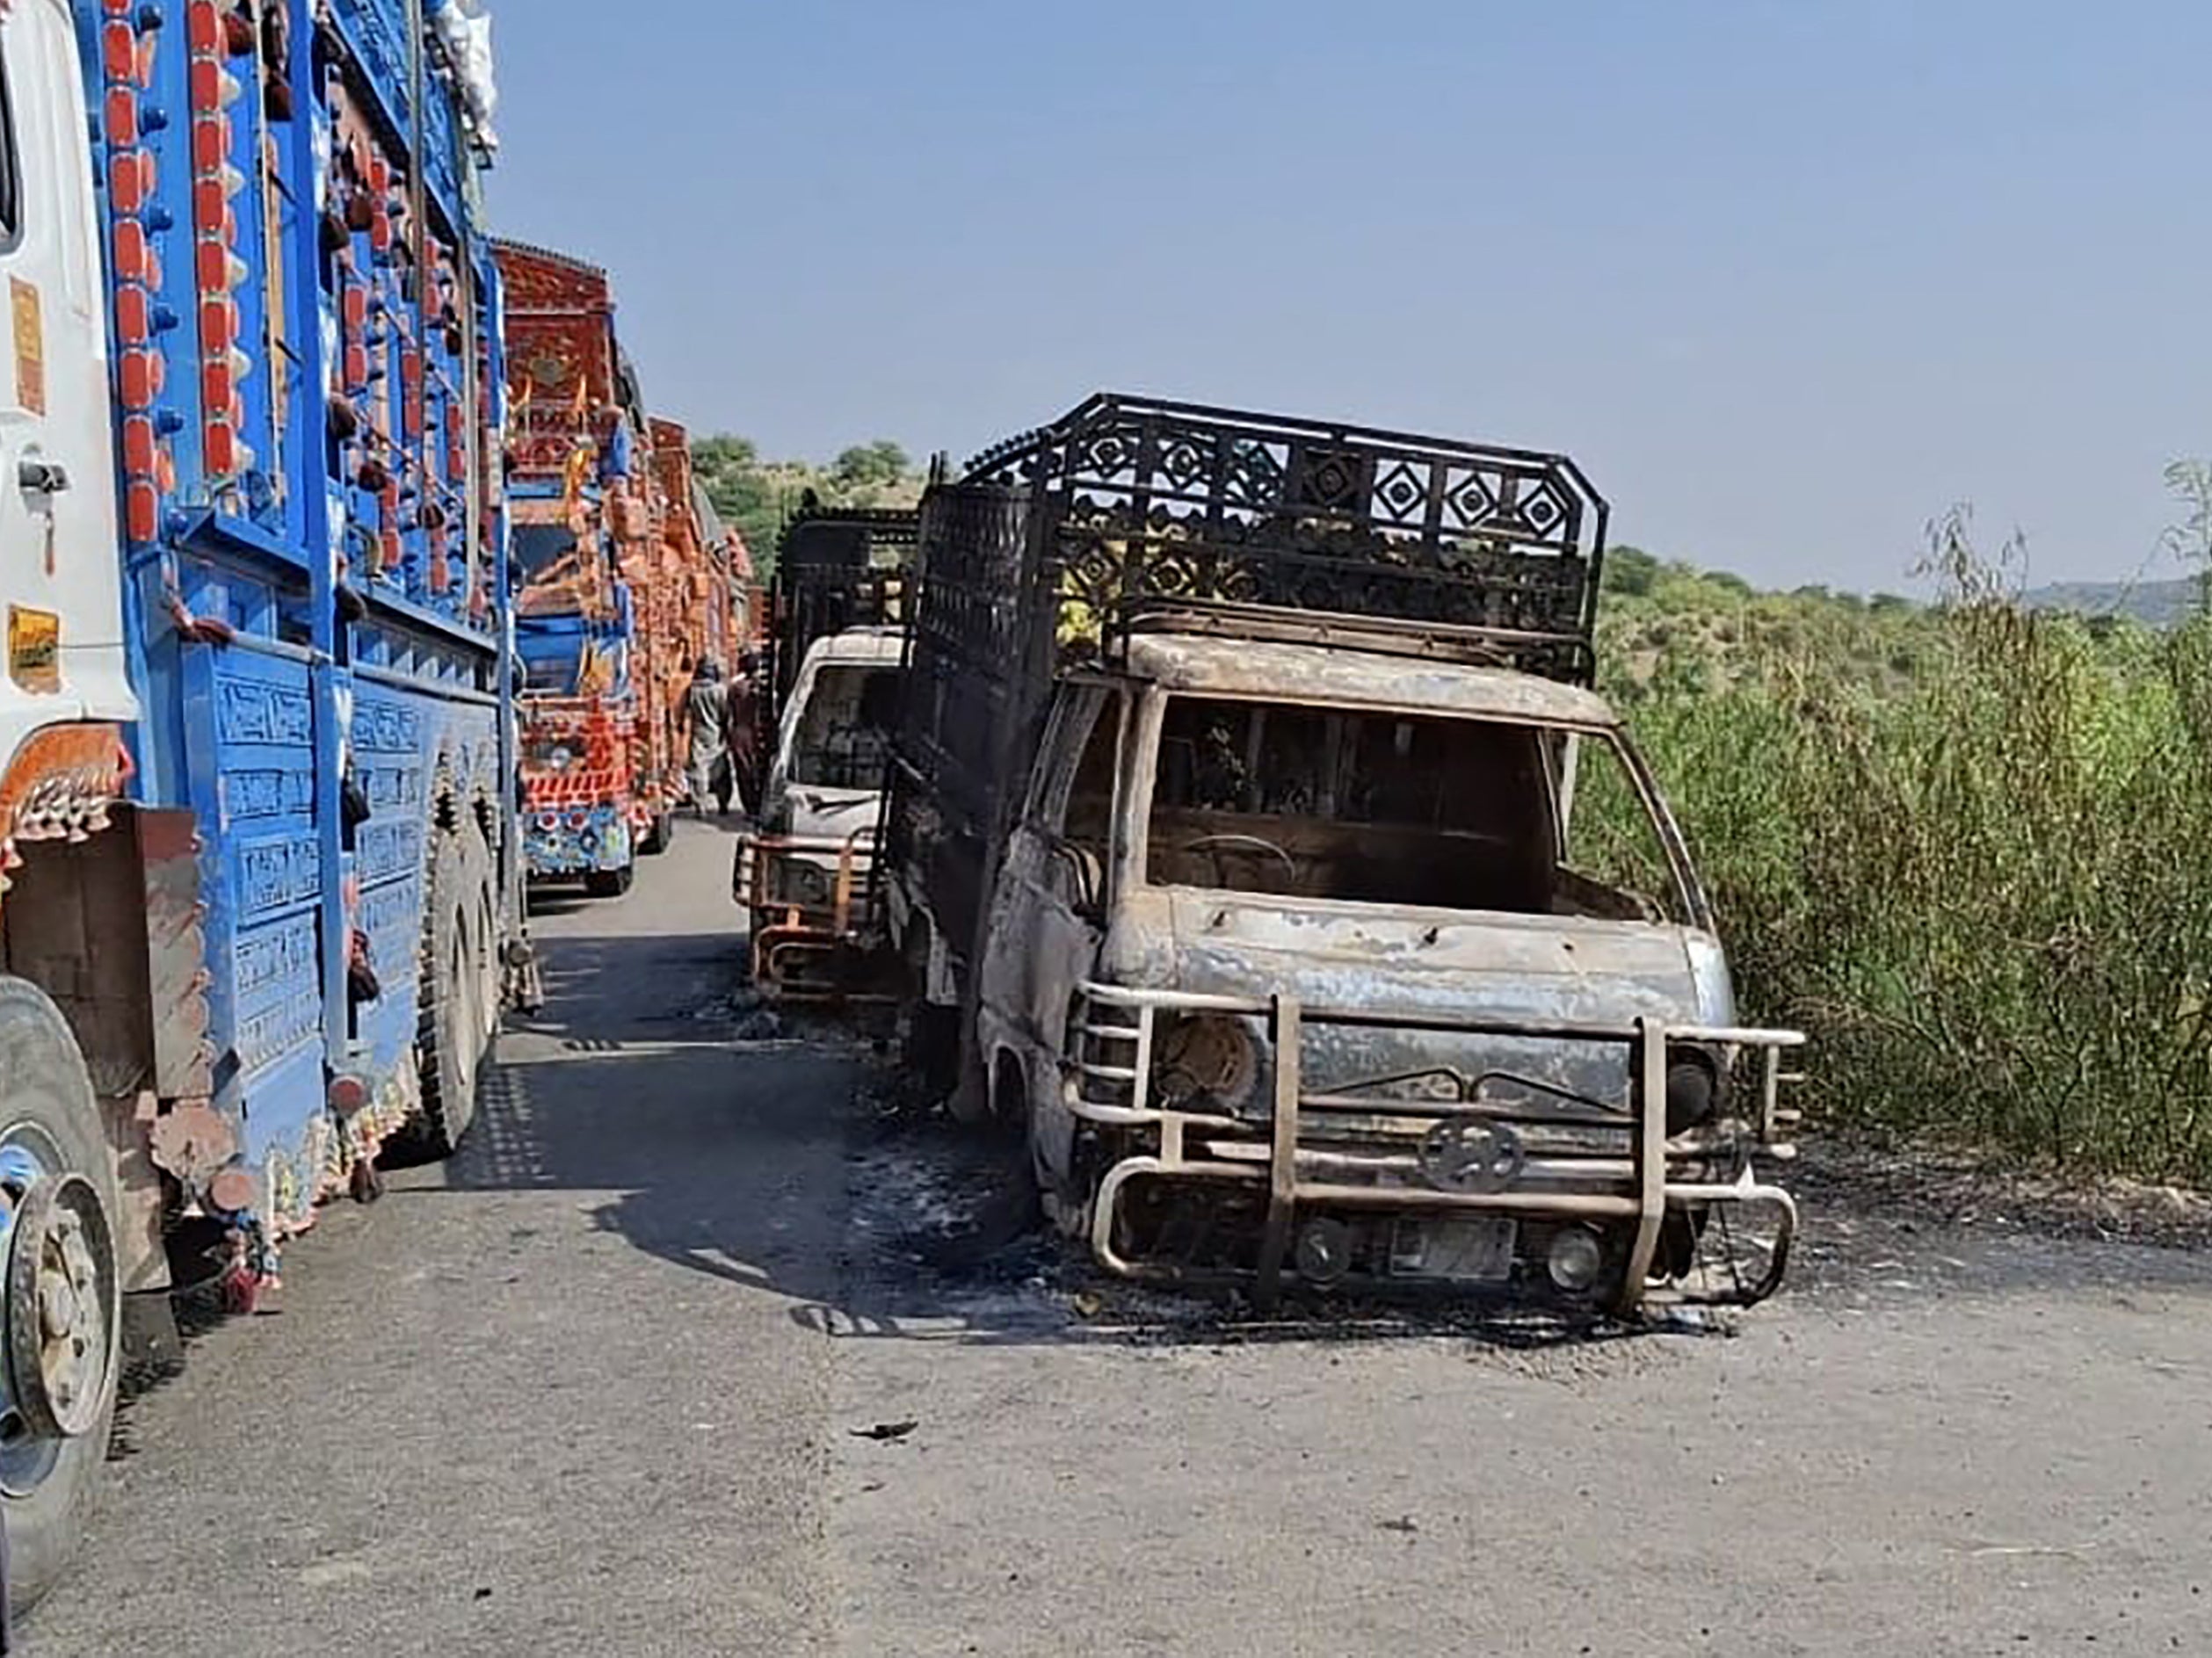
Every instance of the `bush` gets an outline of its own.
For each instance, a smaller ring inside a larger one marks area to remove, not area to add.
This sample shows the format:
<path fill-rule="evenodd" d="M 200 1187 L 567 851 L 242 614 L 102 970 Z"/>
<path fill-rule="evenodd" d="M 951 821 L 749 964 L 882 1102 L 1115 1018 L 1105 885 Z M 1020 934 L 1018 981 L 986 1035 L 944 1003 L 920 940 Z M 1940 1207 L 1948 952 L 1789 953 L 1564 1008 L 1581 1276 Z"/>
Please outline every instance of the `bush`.
<path fill-rule="evenodd" d="M 2050 1166 L 2212 1183 L 2212 623 L 2202 618 L 2163 639 L 2130 629 L 2099 640 L 2078 622 L 2023 612 L 1955 547 L 1947 601 L 1919 619 L 1927 630 L 1907 680 L 1878 691 L 1830 648 L 1776 648 L 1716 684 L 1664 664 L 1627 701 L 1632 727 L 1679 814 L 1726 933 L 1745 1017 L 1801 1024 L 1811 1036 L 1812 1105 L 1828 1118 L 1954 1139 Z"/>

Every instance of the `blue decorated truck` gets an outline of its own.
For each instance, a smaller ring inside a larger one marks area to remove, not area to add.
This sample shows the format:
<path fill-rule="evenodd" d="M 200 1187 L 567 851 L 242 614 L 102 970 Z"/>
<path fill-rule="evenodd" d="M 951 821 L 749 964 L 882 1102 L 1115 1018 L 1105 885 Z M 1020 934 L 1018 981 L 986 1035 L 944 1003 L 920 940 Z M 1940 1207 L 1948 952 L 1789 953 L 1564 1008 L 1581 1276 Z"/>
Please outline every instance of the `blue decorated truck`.
<path fill-rule="evenodd" d="M 245 1307 L 275 1279 L 279 1249 L 333 1195 L 374 1196 L 380 1155 L 404 1138 L 442 1155 L 461 1138 L 504 1004 L 530 993 L 516 822 L 501 295 L 481 189 L 493 148 L 488 23 L 480 0 L 0 0 L 0 1490 L 18 1601 L 37 1597 L 62 1569 L 102 1461 L 127 1350 L 174 1340 L 170 1297 L 190 1281 Z"/>
<path fill-rule="evenodd" d="M 510 306 L 506 335 L 512 409 L 507 465 L 511 496 L 517 643 L 526 677 L 518 706 L 527 874 L 536 881 L 580 880 L 594 896 L 618 897 L 630 887 L 638 854 L 659 852 L 668 843 L 681 778 L 660 713 L 664 652 L 645 612 L 664 528 L 650 467 L 651 427 L 633 369 L 616 337 L 611 278 L 604 269 L 564 254 L 504 240 L 496 250 Z"/>

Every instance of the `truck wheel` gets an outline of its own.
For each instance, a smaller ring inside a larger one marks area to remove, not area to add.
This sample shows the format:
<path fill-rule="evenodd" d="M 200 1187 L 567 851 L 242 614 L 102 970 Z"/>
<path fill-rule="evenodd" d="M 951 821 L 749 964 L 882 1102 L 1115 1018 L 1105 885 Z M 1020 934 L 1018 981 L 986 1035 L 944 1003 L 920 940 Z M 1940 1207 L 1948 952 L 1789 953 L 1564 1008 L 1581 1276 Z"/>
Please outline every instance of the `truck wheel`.
<path fill-rule="evenodd" d="M 468 860 L 459 836 L 440 834 L 433 857 L 426 906 L 418 991 L 418 1049 L 421 1061 L 423 1106 L 417 1139 L 424 1151 L 435 1158 L 450 1157 L 459 1146 L 475 1111 L 477 1074 L 484 1046 L 484 1015 L 480 1007 L 484 981 L 469 915 L 476 899 L 469 880 Z"/>
<path fill-rule="evenodd" d="M 112 1155 L 105 1138 L 84 1061 L 62 1014 L 43 993 L 24 981 L 0 977 L 0 1183 L 11 1211 L 4 1237 L 7 1290 L 4 1365 L 0 1365 L 0 1506 L 4 1506 L 11 1598 L 27 1607 L 60 1578 L 79 1541 L 85 1509 L 107 1455 L 120 1372 L 120 1297 L 112 1217 L 117 1213 Z"/>
<path fill-rule="evenodd" d="M 660 855 L 667 850 L 672 839 L 672 814 L 662 813 L 654 818 L 639 843 L 639 851 L 644 855 Z"/>
<path fill-rule="evenodd" d="M 616 871 L 594 871 L 585 874 L 585 890 L 590 896 L 606 898 L 620 897 L 629 891 L 634 879 L 635 866 L 634 862 Z"/>

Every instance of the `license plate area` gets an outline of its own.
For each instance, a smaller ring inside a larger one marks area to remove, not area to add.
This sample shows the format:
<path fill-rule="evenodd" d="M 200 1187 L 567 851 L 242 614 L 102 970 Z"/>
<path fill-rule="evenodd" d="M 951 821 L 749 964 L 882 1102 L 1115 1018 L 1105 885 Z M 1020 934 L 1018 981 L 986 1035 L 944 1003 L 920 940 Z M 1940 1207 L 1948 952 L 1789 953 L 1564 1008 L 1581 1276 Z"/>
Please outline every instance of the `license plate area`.
<path fill-rule="evenodd" d="M 1487 1217 L 1399 1219 L 1391 1236 L 1390 1269 L 1393 1277 L 1464 1282 L 1501 1282 L 1512 1275 L 1518 1223 L 1512 1218 Z"/>

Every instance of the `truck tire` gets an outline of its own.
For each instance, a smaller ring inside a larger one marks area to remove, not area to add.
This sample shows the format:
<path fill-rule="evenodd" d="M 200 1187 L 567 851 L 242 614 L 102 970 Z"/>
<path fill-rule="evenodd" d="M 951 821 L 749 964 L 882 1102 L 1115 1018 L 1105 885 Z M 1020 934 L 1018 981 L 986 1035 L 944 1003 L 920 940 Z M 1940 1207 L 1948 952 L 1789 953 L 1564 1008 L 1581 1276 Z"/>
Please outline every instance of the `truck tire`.
<path fill-rule="evenodd" d="M 421 1067 L 422 1114 L 414 1139 L 432 1158 L 449 1158 L 458 1148 L 475 1112 L 477 1076 L 485 1046 L 484 1014 L 479 1007 L 484 981 L 474 917 L 478 909 L 480 880 L 472 880 L 469 858 L 461 834 L 439 832 L 432 857 L 420 961 L 417 1046 Z"/>
<path fill-rule="evenodd" d="M 14 1352 L 15 1293 L 10 1291 L 6 1412 L 0 1415 L 0 1508 L 4 1508 L 11 1598 L 20 1607 L 35 1603 L 61 1577 L 80 1540 L 84 1512 L 107 1459 L 120 1367 L 120 1303 L 112 1222 L 118 1211 L 112 1154 L 105 1135 L 84 1061 L 62 1014 L 44 993 L 22 980 L 0 977 L 0 1171 L 19 1224 L 37 1208 L 33 1188 L 68 1176 L 71 1231 L 85 1247 L 80 1261 L 96 1278 L 98 1290 L 77 1300 L 90 1346 L 79 1365 L 98 1363 L 98 1375 L 88 1383 L 82 1374 L 68 1415 L 86 1420 L 81 1432 L 55 1436 L 50 1424 L 42 1434 L 26 1417 L 16 1383 L 25 1358 Z M 5 1240 L 11 1280 L 17 1238 L 12 1224 Z"/>
<path fill-rule="evenodd" d="M 634 880 L 635 866 L 634 861 L 616 871 L 594 871 L 586 874 L 584 882 L 587 894 L 591 896 L 603 898 L 620 898 L 629 891 Z"/>
<path fill-rule="evenodd" d="M 640 841 L 638 850 L 642 855 L 659 855 L 666 851 L 672 839 L 672 814 L 664 812 L 655 817 Z"/>

